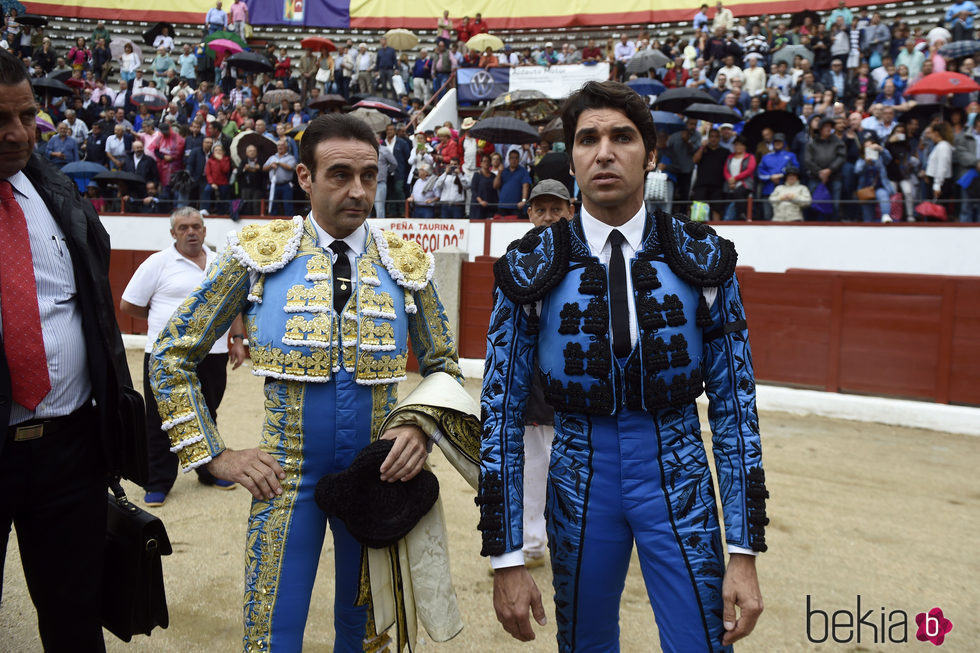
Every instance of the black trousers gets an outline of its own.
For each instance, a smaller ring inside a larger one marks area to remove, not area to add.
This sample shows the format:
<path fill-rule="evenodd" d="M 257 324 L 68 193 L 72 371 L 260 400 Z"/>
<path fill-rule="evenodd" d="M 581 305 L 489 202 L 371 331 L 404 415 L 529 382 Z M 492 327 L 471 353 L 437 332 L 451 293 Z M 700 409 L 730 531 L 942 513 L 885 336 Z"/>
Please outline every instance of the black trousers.
<path fill-rule="evenodd" d="M 144 396 L 146 407 L 146 425 L 148 444 L 149 471 L 147 485 L 143 488 L 147 492 L 169 492 L 176 480 L 179 464 L 177 456 L 170 451 L 171 444 L 167 433 L 161 430 L 162 423 L 149 381 L 148 370 L 149 353 L 144 356 L 143 371 Z M 217 422 L 217 410 L 226 389 L 228 354 L 210 354 L 199 364 L 197 371 L 205 401 L 213 420 Z M 203 465 L 194 469 L 204 483 L 214 483 L 214 478 Z"/>
<path fill-rule="evenodd" d="M 101 652 L 105 650 L 101 622 L 101 591 L 107 508 L 106 475 L 95 418 L 80 420 L 78 427 L 32 440 L 18 442 L 8 439 L 0 456 L 0 585 L 11 524 L 15 528 L 27 586 L 38 615 L 38 629 L 46 653 L 77 652 Z"/>

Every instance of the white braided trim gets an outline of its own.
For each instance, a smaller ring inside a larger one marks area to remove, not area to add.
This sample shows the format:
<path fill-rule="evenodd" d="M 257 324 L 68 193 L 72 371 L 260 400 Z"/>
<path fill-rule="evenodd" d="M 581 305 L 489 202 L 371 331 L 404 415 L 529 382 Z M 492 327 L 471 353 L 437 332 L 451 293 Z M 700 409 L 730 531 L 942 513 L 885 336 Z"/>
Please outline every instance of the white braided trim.
<path fill-rule="evenodd" d="M 297 253 L 304 230 L 304 219 L 300 216 L 294 216 L 292 220 L 294 225 L 294 234 L 286 243 L 283 254 L 280 259 L 262 267 L 250 257 L 241 245 L 238 232 L 229 232 L 228 237 L 228 245 L 234 258 L 247 268 L 262 273 L 270 273 L 282 269 Z"/>
<path fill-rule="evenodd" d="M 405 310 L 407 314 L 411 314 L 413 315 L 417 313 L 417 307 L 414 303 L 410 303 L 405 305 Z"/>
<path fill-rule="evenodd" d="M 376 277 L 360 277 L 359 281 L 365 285 L 376 287 L 381 285 L 380 279 Z"/>
<path fill-rule="evenodd" d="M 315 281 L 328 280 L 330 279 L 330 275 L 326 273 L 307 273 L 304 278 L 308 281 Z"/>
<path fill-rule="evenodd" d="M 397 319 L 397 314 L 385 312 L 373 309 L 362 309 L 362 314 L 366 316 L 375 318 L 392 320 Z"/>
<path fill-rule="evenodd" d="M 284 306 L 283 309 L 285 313 L 330 313 L 333 309 L 329 305 L 323 304 L 317 304 L 315 303 L 303 306 Z"/>
<path fill-rule="evenodd" d="M 200 441 L 204 440 L 204 434 L 198 434 L 198 435 L 181 441 L 174 446 L 170 448 L 171 453 L 176 453 L 185 448 Z"/>
<path fill-rule="evenodd" d="M 196 413 L 189 413 L 183 416 L 166 422 L 161 425 L 161 430 L 165 431 L 169 430 L 175 426 L 184 423 L 188 422 L 192 420 L 196 417 Z"/>
<path fill-rule="evenodd" d="M 396 349 L 396 345 L 386 345 L 362 344 L 359 348 L 363 351 L 392 351 Z"/>
<path fill-rule="evenodd" d="M 344 365 L 344 370 L 349 373 L 353 373 L 352 374 L 355 372 L 355 368 L 354 367 L 350 367 L 346 365 Z"/>
<path fill-rule="evenodd" d="M 431 280 L 434 273 L 434 259 L 431 253 L 425 253 L 427 262 L 426 278 L 424 282 L 413 282 L 406 280 L 404 275 L 401 270 L 397 268 L 390 254 L 390 250 L 387 241 L 379 227 L 371 226 L 371 232 L 378 249 L 380 258 L 392 278 L 399 285 L 406 288 L 417 291 L 422 290 Z"/>
<path fill-rule="evenodd" d="M 279 373 L 263 370 L 253 368 L 252 374 L 256 376 L 274 378 L 278 380 L 289 380 L 302 381 L 316 383 L 325 383 L 329 381 L 331 377 L 316 377 L 305 375 L 297 375 L 285 373 Z"/>
<path fill-rule="evenodd" d="M 330 343 L 325 341 L 309 340 L 301 340 L 284 337 L 281 340 L 282 343 L 289 346 L 307 347 L 314 348 L 321 348 L 325 349 L 330 347 Z"/>
<path fill-rule="evenodd" d="M 371 386 L 369 385 L 393 384 L 402 382 L 407 380 L 407 376 L 402 376 L 398 377 L 394 377 L 386 379 L 370 379 L 366 380 L 360 379 L 355 379 L 356 384 Z"/>
<path fill-rule="evenodd" d="M 354 347 L 358 344 L 356 339 L 353 340 L 343 340 L 342 342 L 342 346 L 347 347 Z"/>
<path fill-rule="evenodd" d="M 247 301 L 258 304 L 262 304 L 262 298 L 261 296 L 257 296 L 250 293 L 247 296 Z"/>
<path fill-rule="evenodd" d="M 330 369 L 332 369 L 332 372 L 337 373 L 341 370 L 340 366 L 338 365 L 339 366 L 334 366 Z"/>
<path fill-rule="evenodd" d="M 210 455 L 198 461 L 193 462 L 183 469 L 183 473 L 187 473 L 211 462 L 213 458 Z"/>
<path fill-rule="evenodd" d="M 345 311 L 343 314 L 344 319 L 349 320 L 347 321 L 357 322 L 358 318 L 356 314 L 349 311 Z"/>

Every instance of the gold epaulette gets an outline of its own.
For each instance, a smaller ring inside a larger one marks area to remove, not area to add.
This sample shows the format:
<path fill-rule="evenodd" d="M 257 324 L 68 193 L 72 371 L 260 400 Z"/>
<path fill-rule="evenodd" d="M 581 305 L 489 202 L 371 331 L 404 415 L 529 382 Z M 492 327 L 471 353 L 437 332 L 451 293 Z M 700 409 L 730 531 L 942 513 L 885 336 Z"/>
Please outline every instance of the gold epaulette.
<path fill-rule="evenodd" d="M 431 279 L 434 272 L 434 260 L 431 254 L 424 251 L 417 242 L 406 240 L 393 231 L 383 231 L 372 226 L 372 235 L 377 247 L 382 262 L 392 278 L 399 285 L 414 291 L 422 290 Z"/>
<path fill-rule="evenodd" d="M 238 233 L 229 233 L 228 240 L 233 256 L 244 266 L 251 270 L 262 273 L 273 273 L 285 266 L 297 253 L 304 230 L 304 219 L 300 216 L 296 216 L 289 220 L 274 219 L 263 225 L 248 225 Z"/>

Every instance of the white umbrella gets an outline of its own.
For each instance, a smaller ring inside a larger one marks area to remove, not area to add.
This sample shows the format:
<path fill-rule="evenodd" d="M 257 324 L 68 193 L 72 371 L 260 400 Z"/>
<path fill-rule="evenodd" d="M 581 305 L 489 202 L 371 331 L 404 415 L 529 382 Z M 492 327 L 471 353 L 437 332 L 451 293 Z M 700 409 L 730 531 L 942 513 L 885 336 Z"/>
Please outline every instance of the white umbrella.
<path fill-rule="evenodd" d="M 127 43 L 131 45 L 133 49 L 133 53 L 136 55 L 138 64 L 142 64 L 143 58 L 140 46 L 130 39 L 122 37 L 116 37 L 111 40 L 109 45 L 112 58 L 116 60 L 121 61 L 124 51 L 124 47 Z"/>

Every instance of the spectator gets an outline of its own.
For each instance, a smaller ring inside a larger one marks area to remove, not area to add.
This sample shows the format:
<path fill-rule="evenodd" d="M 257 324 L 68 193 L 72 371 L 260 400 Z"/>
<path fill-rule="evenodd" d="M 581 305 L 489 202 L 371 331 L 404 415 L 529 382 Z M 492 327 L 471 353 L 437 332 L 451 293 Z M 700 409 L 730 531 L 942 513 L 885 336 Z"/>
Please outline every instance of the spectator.
<path fill-rule="evenodd" d="M 207 182 L 202 197 L 202 203 L 211 214 L 229 214 L 229 209 L 231 160 L 221 143 L 215 143 L 205 165 L 205 177 Z"/>
<path fill-rule="evenodd" d="M 110 163 L 106 155 L 105 148 L 106 136 L 103 131 L 101 122 L 94 122 L 90 130 L 84 144 L 85 156 L 85 160 L 108 167 Z"/>
<path fill-rule="evenodd" d="M 545 45 L 544 49 L 539 53 L 536 62 L 538 65 L 549 66 L 559 63 L 559 59 L 557 54 L 554 50 L 553 42 L 548 41 Z"/>
<path fill-rule="evenodd" d="M 531 183 L 531 179 L 527 169 L 520 165 L 520 152 L 514 148 L 508 154 L 508 167 L 501 170 L 494 181 L 494 187 L 498 192 L 499 199 L 498 214 L 502 216 L 515 216 L 521 213 L 526 205 Z"/>
<path fill-rule="evenodd" d="M 71 129 L 67 121 L 62 121 L 57 128 L 57 134 L 49 140 L 46 151 L 47 157 L 59 169 L 65 165 L 79 160 L 78 142 L 71 136 Z"/>
<path fill-rule="evenodd" d="M 470 39 L 472 35 L 469 16 L 464 16 L 456 28 L 456 41 L 465 44 Z"/>
<path fill-rule="evenodd" d="M 701 5 L 698 11 L 694 16 L 693 21 L 693 27 L 696 34 L 703 32 L 707 34 L 708 30 L 709 17 L 707 16 L 709 8 L 707 3 Z"/>
<path fill-rule="evenodd" d="M 885 146 L 890 156 L 890 160 L 886 165 L 887 175 L 893 186 L 902 193 L 906 217 L 914 221 L 915 187 L 914 179 L 919 160 L 913 156 L 913 150 L 907 136 L 907 129 L 905 124 L 899 123 L 895 127 Z M 896 213 L 893 208 L 892 215 Z"/>
<path fill-rule="evenodd" d="M 185 206 L 190 202 L 199 203 L 203 198 L 207 182 L 205 174 L 206 165 L 212 149 L 214 141 L 211 137 L 201 137 L 198 146 L 192 148 L 188 144 L 185 159 L 185 170 L 190 176 L 191 184 L 184 192 L 178 195 L 178 206 Z M 191 140 L 187 138 L 185 143 Z"/>
<path fill-rule="evenodd" d="M 839 18 L 846 25 L 850 26 L 854 18 L 850 10 L 846 5 L 846 0 L 839 0 L 838 5 L 827 17 L 825 20 L 825 26 L 829 31 L 838 21 Z"/>
<path fill-rule="evenodd" d="M 491 168 L 492 156 L 483 156 L 480 160 L 479 169 L 472 175 L 470 183 L 471 199 L 469 218 L 473 220 L 490 219 L 495 215 L 498 198 L 497 192 L 494 187 L 495 174 Z"/>
<path fill-rule="evenodd" d="M 461 169 L 459 157 L 453 157 L 442 174 L 437 180 L 435 186 L 435 191 L 439 194 L 438 217 L 443 218 L 463 218 L 466 192 L 470 184 L 470 179 L 465 176 Z"/>
<path fill-rule="evenodd" d="M 396 172 L 398 167 L 397 161 L 392 150 L 387 147 L 387 141 L 382 139 L 379 146 L 378 157 L 378 170 L 376 191 L 374 201 L 375 213 L 375 217 L 380 218 L 386 218 L 386 205 L 388 197 L 388 179 L 391 174 Z"/>
<path fill-rule="evenodd" d="M 458 64 L 456 60 L 443 42 L 438 41 L 432 64 L 433 84 L 433 93 L 439 91 L 446 83 L 449 79 L 453 71 L 457 69 Z M 441 92 L 437 99 L 442 97 Z"/>
<path fill-rule="evenodd" d="M 475 15 L 474 20 L 470 26 L 470 34 L 473 36 L 490 31 L 485 20 L 483 20 L 482 13 L 478 12 Z"/>
<path fill-rule="evenodd" d="M 362 42 L 358 46 L 358 51 L 355 57 L 355 62 L 357 74 L 356 76 L 358 87 L 360 93 L 366 95 L 372 93 L 372 74 L 375 68 L 375 61 L 374 54 L 368 51 L 367 44 Z"/>
<path fill-rule="evenodd" d="M 307 48 L 299 60 L 299 69 L 301 85 L 301 99 L 305 102 L 309 96 L 310 89 L 319 83 L 323 84 L 326 91 L 330 92 L 329 86 L 334 83 L 334 61 L 332 56 L 327 59 Z M 324 73 L 318 73 L 323 67 Z M 317 78 L 325 78 L 322 82 Z"/>
<path fill-rule="evenodd" d="M 246 32 L 246 25 L 249 19 L 249 14 L 248 7 L 245 0 L 234 0 L 230 8 L 228 17 L 230 22 L 229 26 L 231 30 L 239 35 L 244 41 L 247 37 Z"/>
<path fill-rule="evenodd" d="M 830 192 L 833 200 L 834 214 L 839 216 L 842 187 L 841 170 L 846 160 L 846 151 L 843 142 L 832 133 L 834 125 L 832 120 L 822 119 L 819 123 L 818 133 L 806 143 L 804 161 L 809 181 L 809 187 L 812 193 L 818 185 L 824 184 Z"/>
<path fill-rule="evenodd" d="M 89 131 L 87 126 L 83 121 L 78 118 L 76 109 L 66 109 L 65 114 L 65 121 L 69 128 L 71 135 L 82 148 L 88 136 Z"/>
<path fill-rule="evenodd" d="M 422 219 L 431 219 L 434 215 L 434 205 L 438 200 L 438 196 L 435 190 L 436 177 L 432 175 L 431 164 L 423 163 L 417 167 L 418 173 L 418 179 L 414 182 L 411 195 L 408 201 L 412 204 L 412 217 Z"/>
<path fill-rule="evenodd" d="M 707 202 L 713 220 L 720 220 L 722 213 L 724 194 L 724 173 L 729 151 L 720 145 L 721 136 L 719 130 L 711 127 L 705 140 L 691 158 L 697 167 L 697 177 L 692 192 L 692 201 Z"/>
<path fill-rule="evenodd" d="M 880 145 L 876 134 L 870 132 L 865 134 L 862 154 L 855 167 L 855 173 L 857 177 L 857 199 L 861 202 L 862 218 L 865 223 L 875 221 L 875 207 L 876 201 L 880 211 L 880 222 L 892 222 L 890 197 L 894 194 L 894 188 L 888 178 L 886 167 L 890 160 L 890 153 Z"/>
<path fill-rule="evenodd" d="M 104 21 L 100 19 L 97 23 L 96 27 L 91 36 L 91 40 L 93 43 L 97 43 L 99 39 L 103 39 L 107 44 L 111 39 L 110 33 L 106 27 Z"/>
<path fill-rule="evenodd" d="M 444 9 L 443 16 L 437 20 L 437 44 L 441 42 L 447 49 L 450 44 L 452 36 L 453 24 L 449 17 L 449 11 Z"/>
<path fill-rule="evenodd" d="M 765 90 L 767 81 L 766 73 L 763 67 L 759 65 L 759 61 L 763 58 L 760 54 L 755 56 L 746 56 L 747 66 L 742 72 L 744 81 L 743 86 L 744 90 L 750 97 L 757 96 Z"/>
<path fill-rule="evenodd" d="M 770 207 L 768 211 L 772 216 L 772 220 L 776 222 L 803 221 L 803 216 L 802 210 L 811 205 L 811 194 L 806 185 L 800 183 L 800 169 L 790 165 L 785 171 L 785 182 L 775 187 L 769 198 Z"/>
<path fill-rule="evenodd" d="M 157 160 L 158 175 L 162 190 L 161 194 L 166 201 L 176 197 L 171 186 L 171 178 L 174 173 L 184 168 L 185 139 L 164 119 L 160 124 L 157 136 L 152 142 L 148 150 Z"/>
<path fill-rule="evenodd" d="M 636 52 L 636 45 L 632 42 L 628 40 L 628 36 L 624 31 L 620 36 L 620 41 L 614 45 L 614 60 L 617 72 L 617 77 L 622 80 L 625 76 L 625 71 L 626 65 Z"/>
<path fill-rule="evenodd" d="M 603 60 L 602 50 L 595 45 L 595 39 L 589 39 L 586 46 L 581 50 L 582 63 L 598 62 Z"/>
<path fill-rule="evenodd" d="M 886 46 L 890 43 L 891 35 L 887 25 L 883 24 L 879 15 L 876 11 L 872 16 L 870 24 L 863 32 L 863 38 L 862 49 L 868 53 L 868 60 L 870 68 L 878 68 L 882 63 L 882 57 L 884 56 Z"/>
<path fill-rule="evenodd" d="M 960 2 L 955 2 L 946 9 L 945 18 L 946 23 L 952 25 L 953 21 L 958 17 L 965 14 L 964 19 L 965 27 L 972 30 L 975 16 L 977 15 L 978 9 L 977 5 L 970 0 L 964 0 Z"/>
<path fill-rule="evenodd" d="M 712 24 L 712 31 L 716 32 L 722 27 L 726 33 L 733 31 L 734 26 L 734 17 L 731 10 L 723 7 L 723 3 L 719 0 L 716 4 L 716 9 Z"/>
<path fill-rule="evenodd" d="M 124 51 L 121 58 L 120 69 L 120 75 L 123 81 L 128 82 L 132 81 L 136 76 L 136 71 L 139 66 L 140 60 L 134 51 L 132 44 L 128 42 L 124 44 Z"/>
<path fill-rule="evenodd" d="M 404 202 L 406 198 L 406 187 L 410 166 L 409 160 L 412 152 L 412 144 L 405 135 L 405 124 L 391 125 L 386 126 L 384 139 L 386 147 L 392 152 L 396 161 L 396 167 L 389 171 L 387 182 L 387 200 L 386 215 L 403 215 L 404 207 Z"/>
<path fill-rule="evenodd" d="M 49 38 L 45 37 L 42 42 L 41 47 L 33 52 L 33 63 L 41 66 L 42 70 L 45 74 L 49 73 L 54 67 L 57 59 L 57 55 Z"/>
<path fill-rule="evenodd" d="M 688 202 L 691 186 L 691 180 L 694 167 L 693 156 L 700 146 L 702 140 L 701 135 L 696 129 L 698 120 L 688 118 L 683 129 L 673 134 L 668 138 L 666 149 L 671 161 L 670 172 L 676 176 L 676 180 L 673 202 L 683 204 Z"/>
<path fill-rule="evenodd" d="M 759 195 L 763 209 L 764 219 L 773 220 L 772 206 L 767 200 L 776 186 L 782 184 L 785 178 L 786 170 L 791 167 L 799 169 L 799 163 L 796 156 L 786 149 L 786 136 L 782 133 L 776 133 L 773 137 L 773 151 L 765 154 L 759 163 L 757 176 L 762 183 Z"/>
<path fill-rule="evenodd" d="M 215 6 L 207 11 L 205 19 L 205 28 L 209 35 L 217 31 L 226 29 L 228 20 L 226 12 L 222 10 L 222 0 L 216 0 Z"/>
<path fill-rule="evenodd" d="M 290 215 L 292 210 L 292 199 L 293 195 L 292 180 L 296 165 L 296 158 L 289 153 L 288 146 L 285 138 L 280 138 L 277 142 L 277 152 L 268 158 L 263 166 L 263 170 L 269 173 L 270 184 L 273 188 L 274 197 L 270 205 L 270 215 Z"/>
<path fill-rule="evenodd" d="M 261 163 L 258 159 L 258 151 L 255 145 L 248 145 L 243 159 L 238 170 L 238 180 L 242 202 L 239 211 L 241 215 L 258 215 L 260 211 L 260 202 L 266 194 L 268 175 L 263 172 Z"/>
<path fill-rule="evenodd" d="M 755 157 L 746 151 L 746 141 L 739 135 L 734 142 L 734 152 L 727 157 L 724 169 L 725 189 L 725 198 L 730 201 L 723 218 L 727 221 L 739 219 L 744 220 L 747 214 L 747 199 L 753 195 L 753 177 L 756 167 Z"/>
<path fill-rule="evenodd" d="M 427 50 L 423 48 L 416 58 L 412 68 L 412 87 L 414 97 L 426 103 L 431 95 L 432 60 L 428 56 Z"/>
<path fill-rule="evenodd" d="M 830 66 L 830 70 L 824 74 L 821 82 L 824 88 L 833 92 L 835 97 L 845 97 L 847 90 L 847 76 L 843 69 L 843 62 L 839 59 L 832 59 Z"/>
<path fill-rule="evenodd" d="M 154 80 L 158 89 L 166 90 L 167 75 L 167 71 L 176 70 L 176 66 L 174 60 L 170 57 L 165 47 L 157 48 L 157 53 L 150 65 L 154 73 Z"/>
<path fill-rule="evenodd" d="M 792 76 L 787 73 L 787 65 L 785 61 L 781 61 L 776 64 L 776 72 L 771 74 L 767 83 L 767 88 L 775 88 L 780 95 L 789 95 L 792 84 Z"/>
<path fill-rule="evenodd" d="M 397 53 L 394 48 L 388 46 L 386 37 L 381 37 L 380 42 L 380 46 L 376 54 L 375 64 L 374 68 L 378 75 L 378 80 L 381 95 L 394 99 L 396 96 L 392 82 L 393 76 L 398 64 L 397 57 Z"/>
<path fill-rule="evenodd" d="M 92 55 L 91 51 L 86 46 L 86 42 L 84 37 L 80 36 L 75 39 L 75 43 L 66 55 L 66 63 L 74 70 L 83 70 L 89 66 Z"/>
<path fill-rule="evenodd" d="M 131 147 L 132 141 L 132 136 L 127 133 L 123 124 L 118 123 L 114 123 L 113 134 L 106 138 L 105 147 L 105 153 L 111 164 L 111 169 L 116 170 L 122 170 L 127 155 Z"/>
<path fill-rule="evenodd" d="M 173 37 L 170 33 L 170 29 L 168 25 L 163 25 L 159 34 L 154 39 L 152 45 L 154 49 L 159 51 L 160 47 L 164 49 L 166 53 L 170 53 L 174 47 L 174 41 Z"/>

